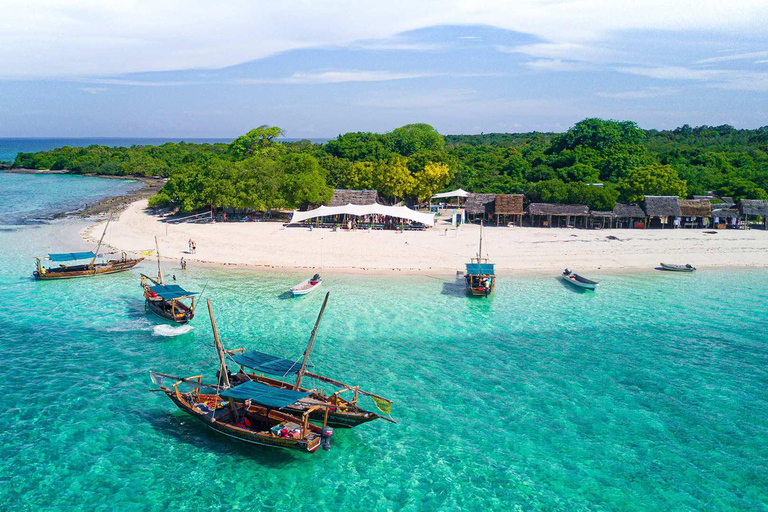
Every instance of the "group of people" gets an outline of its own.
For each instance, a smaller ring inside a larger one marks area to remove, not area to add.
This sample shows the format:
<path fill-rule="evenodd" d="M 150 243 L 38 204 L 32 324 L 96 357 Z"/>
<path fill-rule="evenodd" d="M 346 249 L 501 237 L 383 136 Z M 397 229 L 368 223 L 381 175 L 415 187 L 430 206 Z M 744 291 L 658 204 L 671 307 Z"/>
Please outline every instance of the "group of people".
<path fill-rule="evenodd" d="M 188 253 L 191 254 L 195 254 L 196 252 L 196 243 L 190 238 L 188 241 Z"/>

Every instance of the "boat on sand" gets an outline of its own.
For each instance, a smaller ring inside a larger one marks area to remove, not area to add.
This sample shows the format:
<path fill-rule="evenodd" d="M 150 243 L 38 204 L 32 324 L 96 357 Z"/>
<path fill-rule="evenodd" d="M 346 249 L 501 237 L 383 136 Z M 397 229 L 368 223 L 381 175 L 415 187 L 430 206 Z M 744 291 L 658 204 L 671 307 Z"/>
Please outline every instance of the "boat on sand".
<path fill-rule="evenodd" d="M 696 271 L 696 268 L 689 264 L 681 265 L 660 263 L 660 269 L 665 271 L 684 272 L 692 272 Z"/>

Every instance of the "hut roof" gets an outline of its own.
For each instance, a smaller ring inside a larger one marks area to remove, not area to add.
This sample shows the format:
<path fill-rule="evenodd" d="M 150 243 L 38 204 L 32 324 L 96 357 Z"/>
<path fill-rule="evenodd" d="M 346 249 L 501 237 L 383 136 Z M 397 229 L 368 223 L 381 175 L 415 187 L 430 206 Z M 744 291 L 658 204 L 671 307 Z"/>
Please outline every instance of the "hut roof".
<path fill-rule="evenodd" d="M 590 210 L 589 215 L 593 217 L 615 217 L 616 215 L 614 211 L 591 211 Z"/>
<path fill-rule="evenodd" d="M 331 201 L 325 206 L 346 206 L 347 204 L 360 205 L 368 205 L 379 202 L 378 194 L 376 190 L 357 190 L 335 189 Z"/>
<path fill-rule="evenodd" d="M 735 202 L 732 197 L 721 197 L 720 199 L 725 203 L 729 205 L 730 206 L 734 206 L 735 204 Z"/>
<path fill-rule="evenodd" d="M 737 210 L 733 209 L 728 209 L 724 208 L 720 209 L 712 210 L 711 216 L 721 218 L 737 218 L 739 215 Z"/>
<path fill-rule="evenodd" d="M 534 215 L 572 216 L 585 216 L 589 214 L 588 206 L 584 205 L 562 204 L 536 203 L 531 203 L 528 208 L 529 214 Z"/>
<path fill-rule="evenodd" d="M 743 215 L 751 215 L 768 216 L 768 202 L 764 200 L 756 200 L 742 199 L 739 203 L 739 209 Z"/>
<path fill-rule="evenodd" d="M 687 217 L 709 217 L 711 214 L 711 205 L 709 199 L 682 199 L 678 201 L 682 216 Z"/>
<path fill-rule="evenodd" d="M 495 214 L 499 215 L 518 214 L 523 214 L 524 211 L 523 206 L 523 194 L 497 194 L 495 200 Z"/>
<path fill-rule="evenodd" d="M 494 209 L 494 204 L 496 196 L 495 194 L 480 194 L 470 193 L 465 202 L 465 211 L 469 214 L 480 214 L 493 213 Z"/>
<path fill-rule="evenodd" d="M 677 217 L 682 216 L 677 196 L 650 196 L 646 195 L 644 201 L 644 209 L 647 216 L 652 217 Z"/>
<path fill-rule="evenodd" d="M 614 209 L 614 214 L 615 212 L 617 218 L 645 218 L 645 213 L 642 209 L 638 203 L 617 203 Z"/>

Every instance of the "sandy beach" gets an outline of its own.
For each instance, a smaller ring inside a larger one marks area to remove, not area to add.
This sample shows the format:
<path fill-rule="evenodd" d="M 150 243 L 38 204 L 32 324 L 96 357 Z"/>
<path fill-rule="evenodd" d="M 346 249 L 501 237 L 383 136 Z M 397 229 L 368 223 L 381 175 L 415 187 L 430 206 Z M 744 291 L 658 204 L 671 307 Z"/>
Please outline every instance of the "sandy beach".
<path fill-rule="evenodd" d="M 199 263 L 300 271 L 315 270 L 348 272 L 449 274 L 462 269 L 465 262 L 477 252 L 480 227 L 466 224 L 457 230 L 440 220 L 435 228 L 421 232 L 367 231 L 340 231 L 287 227 L 277 222 L 222 223 L 209 224 L 164 223 L 162 219 L 148 212 L 146 199 L 132 203 L 110 226 L 108 239 L 112 247 L 119 250 L 134 251 L 152 249 L 157 235 L 163 259 L 179 261 L 182 256 L 191 264 Z M 568 267 L 578 271 L 652 270 L 660 263 L 690 263 L 700 268 L 715 267 L 768 267 L 768 232 L 757 230 L 631 230 L 624 229 L 596 230 L 489 226 L 484 229 L 484 248 L 499 273 L 552 272 Z M 103 228 L 102 221 L 82 231 L 81 235 L 88 241 L 97 240 Z M 188 239 L 197 243 L 196 254 L 188 254 Z"/>

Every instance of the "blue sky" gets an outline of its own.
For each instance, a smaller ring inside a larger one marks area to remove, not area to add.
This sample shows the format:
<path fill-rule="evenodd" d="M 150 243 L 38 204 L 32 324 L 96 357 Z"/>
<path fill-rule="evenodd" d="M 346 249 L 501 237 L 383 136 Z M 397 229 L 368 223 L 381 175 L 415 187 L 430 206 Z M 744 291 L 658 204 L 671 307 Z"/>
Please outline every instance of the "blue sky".
<path fill-rule="evenodd" d="M 642 128 L 672 128 L 685 124 L 731 125 L 752 129 L 768 123 L 768 1 L 733 0 L 726 5 L 708 0 L 668 2 L 653 0 L 627 2 L 600 0 L 522 0 L 518 2 L 394 1 L 373 7 L 361 2 L 229 2 L 218 8 L 203 2 L 165 2 L 127 1 L 115 6 L 88 0 L 70 2 L 7 0 L 6 16 L 0 17 L 0 137 L 70 136 L 233 137 L 261 124 L 280 125 L 289 137 L 332 137 L 348 131 L 387 131 L 407 123 L 427 122 L 443 133 L 563 131 L 585 116 L 637 121 Z"/>

